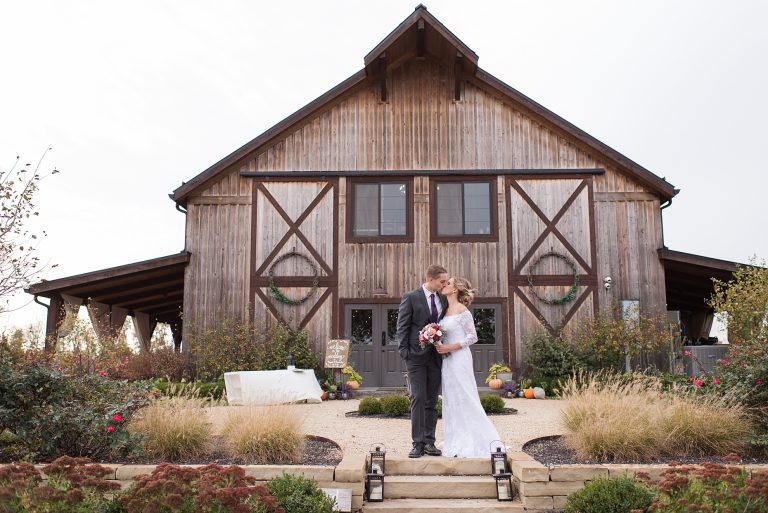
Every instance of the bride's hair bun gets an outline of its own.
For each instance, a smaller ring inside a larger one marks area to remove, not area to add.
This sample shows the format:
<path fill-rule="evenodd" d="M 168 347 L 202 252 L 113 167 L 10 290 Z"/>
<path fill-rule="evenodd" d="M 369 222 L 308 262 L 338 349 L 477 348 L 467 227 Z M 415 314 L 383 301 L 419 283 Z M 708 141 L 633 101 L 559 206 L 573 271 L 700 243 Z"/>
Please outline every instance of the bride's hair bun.
<path fill-rule="evenodd" d="M 473 289 L 471 284 L 466 278 L 453 277 L 453 284 L 457 291 L 457 300 L 466 306 L 469 306 L 472 302 L 476 294 L 476 290 Z"/>

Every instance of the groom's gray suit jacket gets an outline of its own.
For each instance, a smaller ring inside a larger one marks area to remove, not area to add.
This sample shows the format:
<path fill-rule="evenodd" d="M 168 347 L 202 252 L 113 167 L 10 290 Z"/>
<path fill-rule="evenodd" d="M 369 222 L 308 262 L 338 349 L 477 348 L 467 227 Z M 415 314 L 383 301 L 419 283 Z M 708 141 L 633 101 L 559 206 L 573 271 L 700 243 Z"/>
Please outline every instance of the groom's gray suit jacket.
<path fill-rule="evenodd" d="M 404 360 L 419 364 L 423 364 L 432 359 L 436 360 L 439 366 L 442 364 L 442 358 L 435 358 L 436 350 L 429 345 L 423 349 L 419 346 L 419 333 L 423 327 L 430 323 L 431 315 L 431 308 L 422 287 L 419 288 L 405 294 L 399 307 L 397 326 L 398 353 Z M 443 308 L 438 320 L 443 318 L 448 306 L 447 298 L 440 293 L 435 293 Z"/>

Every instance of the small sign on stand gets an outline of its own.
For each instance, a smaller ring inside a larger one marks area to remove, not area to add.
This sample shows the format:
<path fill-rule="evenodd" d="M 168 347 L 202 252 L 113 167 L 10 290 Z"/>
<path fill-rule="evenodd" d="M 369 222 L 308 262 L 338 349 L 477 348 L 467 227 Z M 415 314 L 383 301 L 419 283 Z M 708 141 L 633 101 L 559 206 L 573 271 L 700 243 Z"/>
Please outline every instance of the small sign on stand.
<path fill-rule="evenodd" d="M 350 344 L 350 340 L 346 339 L 331 339 L 326 346 L 325 361 L 325 368 L 332 369 L 342 369 L 347 365 L 348 361 Z"/>

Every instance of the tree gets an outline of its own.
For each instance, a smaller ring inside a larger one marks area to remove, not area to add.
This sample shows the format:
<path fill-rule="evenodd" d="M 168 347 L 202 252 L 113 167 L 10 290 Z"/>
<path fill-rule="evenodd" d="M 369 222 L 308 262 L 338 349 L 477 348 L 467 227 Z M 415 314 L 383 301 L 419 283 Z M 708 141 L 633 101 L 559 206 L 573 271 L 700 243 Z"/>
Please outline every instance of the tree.
<path fill-rule="evenodd" d="M 750 259 L 750 265 L 737 267 L 732 280 L 725 282 L 713 278 L 714 294 L 707 302 L 717 313 L 719 320 L 727 326 L 729 342 L 753 342 L 768 339 L 768 271 L 765 260 L 758 262 L 756 256 Z"/>
<path fill-rule="evenodd" d="M 55 169 L 46 174 L 40 174 L 40 168 L 46 154 L 52 148 L 47 148 L 35 167 L 31 169 L 32 164 L 19 165 L 21 161 L 19 156 L 8 171 L 0 170 L 0 301 L 5 301 L 18 290 L 27 286 L 45 270 L 46 266 L 42 264 L 35 254 L 36 244 L 39 238 L 37 233 L 32 233 L 26 225 L 30 218 L 39 215 L 35 208 L 34 197 L 38 189 L 40 181 L 48 176 L 60 172 Z M 43 229 L 42 236 L 47 236 Z M 4 310 L 0 303 L 0 311 Z"/>

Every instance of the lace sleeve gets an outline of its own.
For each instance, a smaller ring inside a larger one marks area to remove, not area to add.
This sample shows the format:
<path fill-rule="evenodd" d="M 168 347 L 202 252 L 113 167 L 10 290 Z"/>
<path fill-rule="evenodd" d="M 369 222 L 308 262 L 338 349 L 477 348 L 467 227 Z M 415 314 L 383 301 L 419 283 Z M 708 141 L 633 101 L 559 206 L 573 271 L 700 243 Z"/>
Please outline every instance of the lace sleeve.
<path fill-rule="evenodd" d="M 461 314 L 459 320 L 465 334 L 464 339 L 460 343 L 463 349 L 477 342 L 478 338 L 473 318 L 471 312 L 468 310 Z"/>

